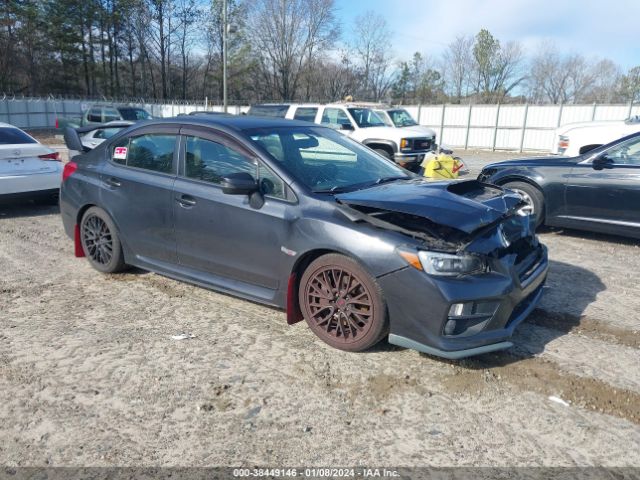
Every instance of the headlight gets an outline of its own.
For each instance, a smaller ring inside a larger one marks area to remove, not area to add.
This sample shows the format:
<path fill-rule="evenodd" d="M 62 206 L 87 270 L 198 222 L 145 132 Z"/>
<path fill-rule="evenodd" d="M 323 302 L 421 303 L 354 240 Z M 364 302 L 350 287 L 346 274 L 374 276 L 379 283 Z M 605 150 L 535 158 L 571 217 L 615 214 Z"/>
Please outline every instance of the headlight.
<path fill-rule="evenodd" d="M 457 276 L 485 272 L 487 269 L 487 264 L 482 258 L 471 255 L 458 255 L 424 251 L 417 252 L 400 249 L 397 252 L 414 268 L 423 270 L 430 275 L 441 276 Z"/>
<path fill-rule="evenodd" d="M 486 263 L 480 258 L 476 256 L 466 255 L 455 255 L 440 253 L 421 251 L 417 254 L 425 272 L 432 275 L 449 276 L 454 276 L 485 271 Z"/>
<path fill-rule="evenodd" d="M 400 148 L 403 149 L 407 149 L 410 147 L 410 143 L 408 139 L 404 138 L 402 138 L 400 142 Z"/>

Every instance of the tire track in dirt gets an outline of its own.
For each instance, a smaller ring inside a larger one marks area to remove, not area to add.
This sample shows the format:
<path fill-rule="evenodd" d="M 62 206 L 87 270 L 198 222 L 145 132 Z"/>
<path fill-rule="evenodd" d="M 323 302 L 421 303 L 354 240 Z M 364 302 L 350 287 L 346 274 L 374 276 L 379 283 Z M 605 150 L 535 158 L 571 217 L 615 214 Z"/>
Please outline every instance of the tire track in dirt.
<path fill-rule="evenodd" d="M 564 333 L 571 333 L 583 335 L 599 340 L 624 346 L 640 349 L 640 331 L 631 330 L 613 325 L 601 320 L 586 315 L 578 316 L 566 313 L 555 312 L 551 312 L 541 309 L 536 309 L 524 322 L 533 325 L 560 331 Z"/>
<path fill-rule="evenodd" d="M 595 378 L 584 377 L 563 371 L 553 362 L 538 357 L 522 358 L 507 352 L 490 354 L 453 363 L 453 374 L 443 376 L 442 381 L 445 386 L 453 391 L 469 393 L 480 392 L 491 383 L 509 385 L 521 391 L 531 391 L 547 396 L 559 396 L 573 406 L 612 415 L 640 425 L 640 394 L 629 390 L 612 388 L 609 384 Z"/>

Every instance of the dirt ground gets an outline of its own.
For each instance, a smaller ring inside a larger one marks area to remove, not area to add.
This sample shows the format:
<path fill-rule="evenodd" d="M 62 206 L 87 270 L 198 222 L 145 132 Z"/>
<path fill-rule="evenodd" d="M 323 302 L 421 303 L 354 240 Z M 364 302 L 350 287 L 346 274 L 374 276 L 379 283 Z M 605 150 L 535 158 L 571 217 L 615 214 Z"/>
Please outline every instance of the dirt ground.
<path fill-rule="evenodd" d="M 355 354 L 336 351 L 318 341 L 304 323 L 287 327 L 284 313 L 142 271 L 104 276 L 73 256 L 72 242 L 65 236 L 56 206 L 0 206 L 0 466 L 347 466 L 640 466 L 640 242 L 572 231 L 544 230 L 540 237 L 549 248 L 551 263 L 548 283 L 540 307 L 517 329 L 512 350 L 457 362 L 446 361 L 384 343 L 367 353 Z M 515 156 L 511 154 L 477 154 L 477 163 Z M 170 337 L 185 332 L 196 338 L 176 341 Z"/>

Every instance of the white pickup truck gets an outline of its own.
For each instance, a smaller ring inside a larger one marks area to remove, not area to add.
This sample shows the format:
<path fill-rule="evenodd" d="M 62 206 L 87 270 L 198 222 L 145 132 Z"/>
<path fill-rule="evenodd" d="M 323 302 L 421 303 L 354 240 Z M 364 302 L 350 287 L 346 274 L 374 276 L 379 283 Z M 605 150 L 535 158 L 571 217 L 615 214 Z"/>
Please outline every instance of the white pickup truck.
<path fill-rule="evenodd" d="M 555 136 L 555 144 L 552 153 L 555 154 L 571 157 L 580 155 L 600 146 L 636 132 L 640 132 L 640 116 L 635 116 L 623 121 L 601 121 L 574 123 L 565 125 L 556 129 Z"/>
<path fill-rule="evenodd" d="M 371 108 L 353 103 L 337 103 L 328 105 L 314 104 L 270 104 L 252 105 L 247 115 L 276 117 L 306 121 L 327 126 L 338 130 L 402 166 L 412 170 L 417 170 L 425 155 L 431 152 L 436 147 L 434 135 L 420 130 L 390 127 Z"/>

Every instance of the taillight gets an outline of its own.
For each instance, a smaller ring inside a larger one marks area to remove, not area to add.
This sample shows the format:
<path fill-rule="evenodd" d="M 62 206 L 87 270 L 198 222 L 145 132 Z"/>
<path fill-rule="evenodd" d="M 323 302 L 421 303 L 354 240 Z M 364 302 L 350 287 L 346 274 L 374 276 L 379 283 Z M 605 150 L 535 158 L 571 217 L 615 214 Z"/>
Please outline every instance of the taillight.
<path fill-rule="evenodd" d="M 63 170 L 62 179 L 63 182 L 70 176 L 78 169 L 78 164 L 72 161 L 71 161 L 66 164 L 65 165 Z"/>
<path fill-rule="evenodd" d="M 61 161 L 59 152 L 53 152 L 53 153 L 41 155 L 38 156 L 39 159 L 47 161 Z"/>
<path fill-rule="evenodd" d="M 55 120 L 55 128 L 58 129 L 59 127 L 59 121 L 57 117 Z"/>

